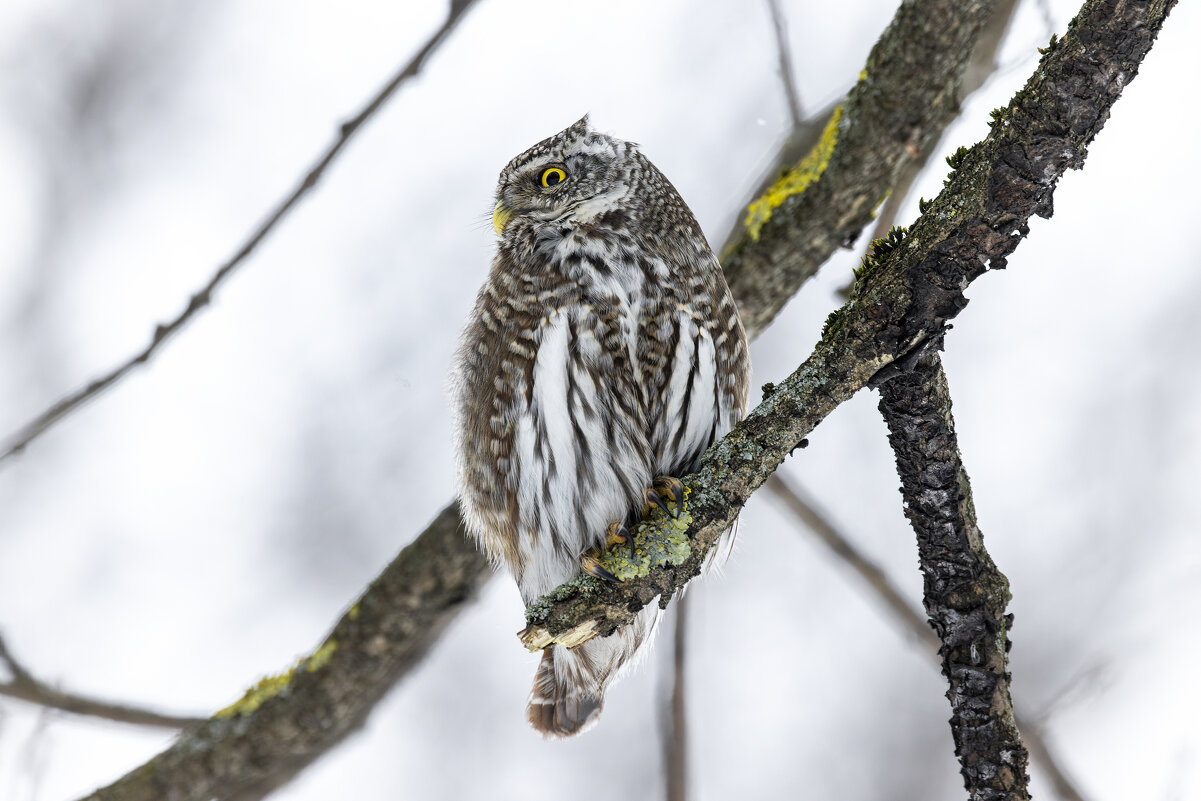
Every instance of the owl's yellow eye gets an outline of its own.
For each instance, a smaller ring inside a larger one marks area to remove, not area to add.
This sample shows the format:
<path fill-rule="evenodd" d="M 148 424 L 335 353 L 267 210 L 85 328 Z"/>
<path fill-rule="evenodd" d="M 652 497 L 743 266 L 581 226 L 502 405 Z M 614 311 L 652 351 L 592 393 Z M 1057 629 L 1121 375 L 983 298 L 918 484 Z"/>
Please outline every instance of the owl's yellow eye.
<path fill-rule="evenodd" d="M 540 181 L 542 187 L 551 187 L 560 183 L 566 179 L 567 175 L 563 169 L 556 167 L 546 168 L 541 174 Z"/>

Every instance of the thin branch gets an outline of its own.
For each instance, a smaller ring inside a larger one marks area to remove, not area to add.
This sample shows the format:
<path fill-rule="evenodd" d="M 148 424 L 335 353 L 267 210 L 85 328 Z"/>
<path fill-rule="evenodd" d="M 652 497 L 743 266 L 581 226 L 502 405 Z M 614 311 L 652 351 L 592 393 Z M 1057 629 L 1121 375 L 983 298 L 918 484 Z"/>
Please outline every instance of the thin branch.
<path fill-rule="evenodd" d="M 689 602 L 685 595 L 676 604 L 673 632 L 672 669 L 668 684 L 660 727 L 662 744 L 666 801 L 685 801 L 688 797 L 688 744 L 686 700 L 687 625 Z"/>
<path fill-rule="evenodd" d="M 779 5 L 779 0 L 767 0 L 775 37 L 779 64 L 778 69 L 790 115 L 793 131 L 801 126 L 804 119 L 799 94 L 794 80 L 790 45 L 788 40 L 785 20 Z"/>
<path fill-rule="evenodd" d="M 958 447 L 946 377 L 936 350 L 929 350 L 881 383 L 879 408 L 887 425 L 901 480 L 906 515 L 917 536 L 919 562 L 924 578 L 924 606 L 941 642 L 942 670 L 950 685 L 951 729 L 965 784 L 972 801 L 1029 801 L 1027 762 L 1028 756 L 1017 727 L 1012 704 L 1008 666 L 1009 630 L 1014 619 L 1005 610 L 1011 598 L 1008 581 L 988 554 L 975 514 L 970 484 Z"/>
<path fill-rule="evenodd" d="M 803 491 L 779 472 L 764 485 L 797 519 L 837 556 L 850 566 L 885 605 L 895 620 L 913 635 L 924 647 L 922 651 L 934 655 L 942 644 L 925 617 L 908 602 L 879 566 L 863 553 L 808 499 Z M 1042 724 L 1046 714 L 1028 715 L 1015 708 L 1014 717 L 1034 760 L 1050 778 L 1058 796 L 1065 801 L 1086 801 L 1082 793 L 1069 778 L 1044 736 Z"/>
<path fill-rule="evenodd" d="M 846 304 L 832 315 L 813 354 L 787 379 L 772 387 L 761 404 L 705 455 L 697 472 L 682 479 L 692 492 L 679 518 L 687 527 L 690 549 L 683 561 L 657 566 L 619 585 L 603 584 L 587 575 L 570 581 L 530 605 L 520 640 L 532 650 L 554 643 L 573 645 L 614 632 L 657 598 L 662 605 L 698 573 L 705 556 L 750 496 L 826 415 L 874 378 L 896 371 L 894 363 L 942 335 L 948 322 L 966 306 L 965 289 L 990 266 L 1000 268 L 1028 231 L 1027 222 L 1034 215 L 1050 216 L 1054 187 L 1068 167 L 1081 168 L 1090 142 L 1107 120 L 1111 108 L 1153 43 L 1174 0 L 1111 3 L 1106 0 L 1087 0 L 1065 37 L 1046 52 L 1026 86 L 998 113 L 988 138 L 955 156 L 956 170 L 905 239 L 861 273 Z M 666 531 L 673 526 L 653 519 L 643 525 Z M 776 226 L 788 224 L 785 214 Z"/>
<path fill-rule="evenodd" d="M 292 192 L 270 214 L 239 248 L 231 258 L 219 267 L 204 286 L 191 296 L 183 311 L 177 317 L 156 326 L 150 341 L 144 348 L 110 371 L 64 397 L 8 437 L 0 450 L 0 463 L 16 455 L 54 425 L 117 383 L 136 368 L 146 363 L 172 336 L 180 331 L 196 314 L 209 305 L 215 292 L 235 270 L 291 211 L 305 194 L 315 187 L 327 168 L 366 122 L 374 115 L 402 84 L 419 73 L 429 58 L 450 34 L 466 12 L 478 0 L 452 0 L 447 18 L 418 51 L 353 118 L 341 124 L 336 140 L 315 163 Z"/>
<path fill-rule="evenodd" d="M 0 663 L 6 666 L 11 676 L 8 680 L 0 683 L 0 695 L 57 710 L 124 723 L 173 729 L 181 729 L 201 722 L 203 718 L 169 715 L 138 707 L 102 701 L 78 694 L 63 692 L 38 679 L 12 654 L 2 636 L 0 636 Z"/>

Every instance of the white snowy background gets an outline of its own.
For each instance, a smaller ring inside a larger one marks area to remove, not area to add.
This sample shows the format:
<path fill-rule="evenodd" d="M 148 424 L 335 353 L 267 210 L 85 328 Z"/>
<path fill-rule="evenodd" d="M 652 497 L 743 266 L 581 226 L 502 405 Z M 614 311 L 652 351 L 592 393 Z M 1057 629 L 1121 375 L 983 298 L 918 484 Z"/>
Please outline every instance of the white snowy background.
<path fill-rule="evenodd" d="M 0 632 L 38 675 L 69 689 L 182 713 L 206 715 L 314 647 L 354 595 L 454 496 L 445 376 L 458 332 L 487 268 L 494 239 L 488 220 L 497 171 L 514 155 L 589 111 L 597 127 L 638 142 L 688 200 L 711 240 L 721 243 L 788 128 L 767 7 L 759 2 L 481 0 L 451 39 L 348 148 L 321 185 L 221 290 L 208 310 L 135 374 L 0 468 Z M 1004 271 L 981 278 L 947 340 L 946 365 L 966 464 L 989 549 L 1012 583 L 1014 698 L 1039 715 L 1065 766 L 1093 800 L 1201 798 L 1201 635 L 1199 266 L 1196 53 L 1201 7 L 1181 2 L 1085 162 L 1059 184 L 1052 221 L 1037 220 Z M 0 7 L 0 436 L 141 347 L 297 181 L 346 118 L 441 24 L 445 3 L 132 0 L 6 0 Z M 690 703 L 694 798 L 960 799 L 964 795 L 952 749 L 944 682 L 932 660 L 884 614 L 856 579 L 762 494 L 747 506 L 735 559 L 692 593 Z M 512 581 L 499 576 L 355 736 L 275 796 L 280 799 L 658 798 L 662 790 L 657 724 L 669 647 L 612 691 L 599 727 L 578 741 L 545 744 L 526 728 L 523 709 L 535 661 L 515 640 L 523 612 Z M 863 391 L 824 422 L 784 467 L 919 603 L 921 581 L 875 396 Z M 170 733 L 72 717 L 0 698 L 0 799 L 66 801 L 113 780 L 170 744 Z M 797 83 L 806 108 L 818 109 L 850 88 L 896 2 L 785 1 Z M 1076 0 L 1026 1 L 1002 48 L 1002 69 L 965 106 L 897 221 L 909 223 L 946 174 L 943 156 L 986 135 L 989 114 L 1025 82 L 1052 30 L 1063 34 Z M 839 252 L 752 347 L 756 386 L 786 376 L 809 352 L 859 253 Z M 1035 766 L 1035 797 L 1054 797 Z"/>

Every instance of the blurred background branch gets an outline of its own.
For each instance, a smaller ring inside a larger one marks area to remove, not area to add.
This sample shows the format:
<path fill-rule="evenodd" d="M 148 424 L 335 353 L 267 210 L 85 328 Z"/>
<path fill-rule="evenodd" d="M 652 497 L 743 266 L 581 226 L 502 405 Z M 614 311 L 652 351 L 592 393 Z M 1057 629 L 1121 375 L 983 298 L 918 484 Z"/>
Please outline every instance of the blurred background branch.
<path fill-rule="evenodd" d="M 341 124 L 335 141 L 313 164 L 294 189 L 249 236 L 232 257 L 218 268 L 204 286 L 192 295 L 180 315 L 156 326 L 150 342 L 143 349 L 103 375 L 95 378 L 86 385 L 65 396 L 13 433 L 0 444 L 0 462 L 19 454 L 33 441 L 54 425 L 120 381 L 135 369 L 149 361 L 166 341 L 211 303 L 214 293 L 255 250 L 280 222 L 286 218 L 304 196 L 318 184 L 328 167 L 362 127 L 391 97 L 405 82 L 419 74 L 428 60 L 453 31 L 464 15 L 477 0 L 452 0 L 447 18 L 416 53 L 377 93 L 356 115 Z"/>
<path fill-rule="evenodd" d="M 0 694 L 51 709 L 123 723 L 172 729 L 179 729 L 201 722 L 203 718 L 170 715 L 131 705 L 106 702 L 80 694 L 64 692 L 35 677 L 10 651 L 4 638 L 0 635 L 0 663 L 7 667 L 10 674 L 8 679 L 0 682 Z"/>
<path fill-rule="evenodd" d="M 243 801 L 265 797 L 364 724 L 367 716 L 388 690 L 418 664 L 456 615 L 474 600 L 489 575 L 486 560 L 462 535 L 456 503 L 445 508 L 423 533 L 396 557 L 348 610 L 316 651 L 287 673 L 261 681 L 239 701 L 199 725 L 184 731 L 171 747 L 117 781 L 87 796 L 94 801 L 155 801 L 167 797 L 181 801 L 200 801 L 215 798 Z"/>

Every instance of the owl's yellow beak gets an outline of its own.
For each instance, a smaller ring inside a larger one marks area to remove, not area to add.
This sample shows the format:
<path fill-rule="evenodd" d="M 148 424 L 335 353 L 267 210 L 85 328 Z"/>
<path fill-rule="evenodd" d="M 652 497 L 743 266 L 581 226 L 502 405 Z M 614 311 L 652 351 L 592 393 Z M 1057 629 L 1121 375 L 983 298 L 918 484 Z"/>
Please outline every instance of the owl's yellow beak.
<path fill-rule="evenodd" d="M 494 208 L 492 218 L 495 231 L 498 236 L 502 235 L 513 214 L 512 210 L 505 206 L 503 201 L 499 201 Z"/>

